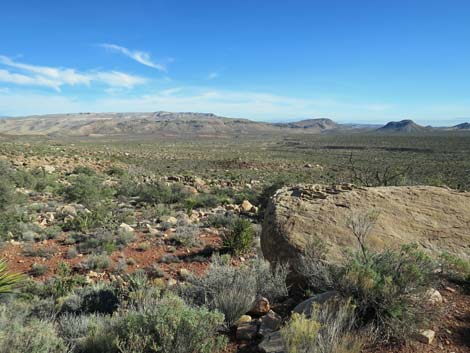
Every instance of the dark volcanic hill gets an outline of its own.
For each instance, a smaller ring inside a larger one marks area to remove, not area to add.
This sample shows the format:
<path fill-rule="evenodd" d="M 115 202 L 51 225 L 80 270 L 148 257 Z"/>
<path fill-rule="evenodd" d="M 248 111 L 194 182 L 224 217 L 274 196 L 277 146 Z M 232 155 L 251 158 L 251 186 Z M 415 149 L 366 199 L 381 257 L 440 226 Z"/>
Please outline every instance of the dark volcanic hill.
<path fill-rule="evenodd" d="M 433 128 L 421 126 L 417 124 L 411 120 L 403 120 L 401 121 L 393 121 L 388 123 L 384 126 L 376 130 L 377 132 L 384 133 L 417 133 L 429 131 Z"/>
<path fill-rule="evenodd" d="M 470 123 L 466 122 L 464 123 L 462 123 L 454 126 L 451 128 L 458 130 L 469 130 L 470 128 Z"/>

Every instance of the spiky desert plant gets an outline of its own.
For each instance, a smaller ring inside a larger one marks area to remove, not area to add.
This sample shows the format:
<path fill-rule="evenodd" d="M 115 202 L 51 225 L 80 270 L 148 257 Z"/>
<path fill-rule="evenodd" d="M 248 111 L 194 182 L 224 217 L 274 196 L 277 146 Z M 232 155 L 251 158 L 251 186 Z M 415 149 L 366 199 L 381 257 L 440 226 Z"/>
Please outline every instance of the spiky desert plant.
<path fill-rule="evenodd" d="M 24 279 L 24 275 L 21 273 L 14 273 L 9 271 L 6 262 L 2 259 L 0 262 L 0 296 L 7 293 L 11 293 L 18 284 Z"/>

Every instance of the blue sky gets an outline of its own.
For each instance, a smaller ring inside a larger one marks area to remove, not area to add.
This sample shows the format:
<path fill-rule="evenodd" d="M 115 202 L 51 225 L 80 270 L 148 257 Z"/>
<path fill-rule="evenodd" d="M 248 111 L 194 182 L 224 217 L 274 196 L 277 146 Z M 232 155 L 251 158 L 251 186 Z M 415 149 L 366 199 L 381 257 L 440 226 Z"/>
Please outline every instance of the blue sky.
<path fill-rule="evenodd" d="M 447 125 L 469 120 L 470 114 L 470 1 L 438 0 L 302 1 L 298 0 L 204 1 L 138 1 L 3 0 L 0 11 L 0 116 L 93 111 L 197 111 L 258 120 L 275 121 L 317 117 L 330 117 L 340 122 L 362 122 L 379 123 L 411 117 L 422 124 Z"/>

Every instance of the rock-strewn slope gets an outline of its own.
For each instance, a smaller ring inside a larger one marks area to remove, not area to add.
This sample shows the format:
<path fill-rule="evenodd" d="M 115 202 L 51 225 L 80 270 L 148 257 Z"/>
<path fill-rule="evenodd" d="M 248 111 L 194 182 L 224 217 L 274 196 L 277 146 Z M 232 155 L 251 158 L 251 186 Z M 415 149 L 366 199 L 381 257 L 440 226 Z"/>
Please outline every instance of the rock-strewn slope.
<path fill-rule="evenodd" d="M 427 249 L 439 252 L 446 251 L 470 258 L 470 193 L 463 193 L 443 188 L 426 186 L 357 188 L 346 185 L 332 188 L 316 185 L 299 185 L 280 189 L 271 200 L 267 208 L 261 238 L 261 247 L 266 258 L 271 261 L 288 262 L 295 265 L 302 253 L 303 247 L 309 237 L 317 236 L 325 241 L 330 247 L 331 260 L 339 260 L 344 249 L 357 247 L 356 242 L 347 226 L 347 222 L 352 213 L 373 210 L 380 212 L 379 216 L 369 238 L 369 246 L 373 249 L 382 249 L 386 247 L 395 247 L 406 243 L 415 242 Z"/>

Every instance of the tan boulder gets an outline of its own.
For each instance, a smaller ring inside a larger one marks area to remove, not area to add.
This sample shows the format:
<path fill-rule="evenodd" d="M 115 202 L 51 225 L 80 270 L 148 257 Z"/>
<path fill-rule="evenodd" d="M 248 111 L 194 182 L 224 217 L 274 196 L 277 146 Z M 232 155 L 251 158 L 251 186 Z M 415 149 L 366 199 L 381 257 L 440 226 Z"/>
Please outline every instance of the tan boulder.
<path fill-rule="evenodd" d="M 407 243 L 417 243 L 425 249 L 439 253 L 445 251 L 464 257 L 470 258 L 470 193 L 451 190 L 447 188 L 424 186 L 356 188 L 347 184 L 334 187 L 304 184 L 295 186 L 285 187 L 277 191 L 267 206 L 261 237 L 261 246 L 264 256 L 271 262 L 289 263 L 293 267 L 298 263 L 307 242 L 318 236 L 329 248 L 329 257 L 331 261 L 341 261 L 345 249 L 357 249 L 357 242 L 348 226 L 348 221 L 353 213 L 374 211 L 379 214 L 368 238 L 368 245 L 373 251 L 390 247 L 394 248 Z"/>

